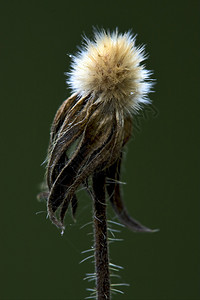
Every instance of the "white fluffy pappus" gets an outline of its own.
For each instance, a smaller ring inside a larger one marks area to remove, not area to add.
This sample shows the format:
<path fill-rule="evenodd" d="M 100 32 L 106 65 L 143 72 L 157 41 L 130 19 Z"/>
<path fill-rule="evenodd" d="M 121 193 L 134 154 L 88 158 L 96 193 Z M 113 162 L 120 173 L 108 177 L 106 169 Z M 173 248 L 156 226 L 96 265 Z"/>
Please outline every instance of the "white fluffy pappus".
<path fill-rule="evenodd" d="M 68 77 L 67 83 L 73 92 L 77 94 L 81 97 L 91 96 L 96 98 L 96 100 L 105 104 L 111 101 L 120 108 L 128 112 L 135 112 L 141 108 L 141 104 L 146 104 L 150 103 L 150 99 L 148 98 L 148 94 L 151 90 L 152 85 L 152 81 L 150 78 L 151 72 L 145 69 L 145 67 L 142 63 L 146 58 L 144 51 L 144 47 L 135 47 L 135 37 L 130 31 L 123 34 L 118 33 L 118 30 L 110 33 L 103 30 L 99 32 L 96 31 L 94 35 L 94 40 L 92 41 L 85 37 L 83 46 L 75 56 L 72 56 L 71 70 L 67 73 Z"/>

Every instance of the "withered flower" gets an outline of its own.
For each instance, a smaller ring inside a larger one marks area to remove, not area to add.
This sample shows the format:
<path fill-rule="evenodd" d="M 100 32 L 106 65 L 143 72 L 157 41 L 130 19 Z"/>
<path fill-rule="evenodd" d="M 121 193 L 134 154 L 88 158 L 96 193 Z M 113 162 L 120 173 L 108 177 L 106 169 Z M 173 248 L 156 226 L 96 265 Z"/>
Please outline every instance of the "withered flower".
<path fill-rule="evenodd" d="M 129 216 L 120 195 L 120 169 L 123 153 L 123 148 L 130 138 L 132 131 L 132 115 L 142 108 L 143 104 L 148 104 L 150 101 L 147 96 L 153 84 L 149 78 L 150 74 L 141 63 L 145 59 L 144 48 L 135 46 L 135 37 L 129 32 L 120 35 L 117 30 L 112 33 L 104 31 L 96 32 L 92 42 L 85 37 L 83 47 L 72 59 L 71 70 L 68 74 L 67 82 L 73 93 L 59 108 L 54 119 L 51 130 L 47 161 L 47 170 L 46 174 L 47 190 L 44 194 L 47 199 L 48 216 L 57 227 L 64 231 L 64 218 L 70 204 L 74 217 L 78 202 L 76 192 L 80 185 L 84 186 L 92 197 L 94 204 L 94 237 L 95 242 L 94 249 L 95 253 L 96 283 L 97 299 L 110 299 L 109 261 L 107 239 L 106 204 L 106 199 L 109 199 L 120 221 L 131 230 L 141 232 L 154 232 Z"/>
<path fill-rule="evenodd" d="M 132 128 L 132 114 L 137 112 L 144 104 L 149 103 L 147 95 L 151 87 L 150 74 L 141 63 L 145 58 L 143 47 L 137 48 L 135 44 L 135 37 L 129 32 L 120 35 L 117 30 L 112 33 L 103 31 L 95 33 L 94 42 L 84 38 L 84 46 L 72 59 L 72 63 L 67 82 L 73 93 L 59 108 L 54 119 L 51 130 L 47 162 L 48 162 L 46 175 L 48 190 L 48 216 L 56 226 L 64 230 L 64 218 L 70 203 L 74 217 L 77 207 L 76 189 L 81 185 L 88 187 L 88 180 L 95 177 L 98 182 L 98 174 L 101 174 L 101 188 L 106 189 L 108 198 L 121 222 L 134 231 L 152 231 L 129 216 L 124 206 L 120 193 L 120 169 L 123 148 L 131 136 Z M 60 215 L 57 219 L 56 212 L 60 207 Z M 91 191 L 95 194 L 95 188 Z"/>

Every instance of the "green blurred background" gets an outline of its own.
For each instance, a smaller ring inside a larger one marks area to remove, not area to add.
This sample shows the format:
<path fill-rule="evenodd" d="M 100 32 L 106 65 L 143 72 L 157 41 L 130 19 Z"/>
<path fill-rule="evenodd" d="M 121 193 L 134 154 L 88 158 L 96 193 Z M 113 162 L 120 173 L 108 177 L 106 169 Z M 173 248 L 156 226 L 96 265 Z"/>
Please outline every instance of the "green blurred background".
<path fill-rule="evenodd" d="M 140 119 L 140 131 L 136 130 L 134 137 L 129 144 L 123 167 L 123 180 L 128 183 L 123 188 L 124 198 L 130 213 L 137 219 L 152 228 L 160 228 L 160 232 L 155 234 L 135 234 L 124 228 L 117 238 L 124 238 L 124 242 L 114 243 L 110 248 L 112 262 L 123 266 L 124 270 L 120 271 L 122 282 L 130 283 L 130 287 L 124 287 L 125 295 L 116 295 L 113 299 L 161 300 L 168 299 L 200 299 L 198 284 L 199 274 L 199 208 L 198 204 L 199 156 L 199 103 L 197 88 L 199 81 L 199 1 L 82 1 L 0 1 L 0 24 L 1 118 L 1 189 L 0 286 L 0 299 L 82 299 L 90 294 L 84 289 L 93 286 L 82 280 L 85 273 L 94 270 L 91 262 L 79 263 L 85 256 L 80 252 L 91 247 L 91 227 L 79 228 L 91 220 L 92 214 L 91 201 L 83 192 L 79 193 L 80 204 L 75 225 L 69 213 L 66 219 L 67 228 L 63 238 L 55 227 L 46 219 L 45 204 L 35 201 L 45 170 L 44 166 L 40 166 L 45 158 L 51 122 L 58 107 L 70 93 L 66 88 L 64 72 L 69 70 L 70 59 L 67 55 L 76 51 L 83 33 L 92 37 L 92 25 L 112 29 L 118 27 L 121 32 L 131 29 L 138 34 L 137 44 L 146 44 L 146 49 L 150 56 L 146 64 L 148 69 L 153 69 L 157 84 L 151 98 L 158 113 L 155 117 L 150 111 L 145 119 Z M 116 221 L 114 214 L 109 209 L 109 218 Z"/>

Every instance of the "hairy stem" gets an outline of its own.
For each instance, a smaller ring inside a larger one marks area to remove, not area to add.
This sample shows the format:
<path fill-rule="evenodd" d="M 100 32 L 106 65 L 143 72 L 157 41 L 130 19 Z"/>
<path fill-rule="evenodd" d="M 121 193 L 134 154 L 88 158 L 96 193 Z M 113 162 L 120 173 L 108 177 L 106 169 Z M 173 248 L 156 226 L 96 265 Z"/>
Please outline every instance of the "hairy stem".
<path fill-rule="evenodd" d="M 97 173 L 93 176 L 94 206 L 94 229 L 95 251 L 95 262 L 96 276 L 96 280 L 97 300 L 106 300 L 110 299 L 110 290 L 109 267 L 108 243 L 107 238 L 107 227 L 106 210 L 105 187 L 105 175 L 102 171 L 101 173 Z"/>

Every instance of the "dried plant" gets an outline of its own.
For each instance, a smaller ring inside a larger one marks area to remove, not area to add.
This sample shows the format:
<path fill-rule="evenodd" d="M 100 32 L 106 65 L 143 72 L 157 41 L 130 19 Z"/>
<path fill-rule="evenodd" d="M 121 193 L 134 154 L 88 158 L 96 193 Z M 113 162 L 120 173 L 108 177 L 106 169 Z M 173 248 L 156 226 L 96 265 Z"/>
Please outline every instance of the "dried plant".
<path fill-rule="evenodd" d="M 122 223 L 133 231 L 140 232 L 151 232 L 153 231 L 130 217 L 123 203 L 120 193 L 120 169 L 124 146 L 132 135 L 132 115 L 142 108 L 143 104 L 148 104 L 150 101 L 147 96 L 153 84 L 149 78 L 150 74 L 141 63 L 145 59 L 144 48 L 135 46 L 135 37 L 129 32 L 120 35 L 117 30 L 112 33 L 104 31 L 95 32 L 94 40 L 90 41 L 85 36 L 83 48 L 72 59 L 71 70 L 68 74 L 67 82 L 72 91 L 72 96 L 65 100 L 57 112 L 52 125 L 48 152 L 46 177 L 47 189 L 42 195 L 47 201 L 48 216 L 53 223 L 64 232 L 64 218 L 70 204 L 74 218 L 78 202 L 76 195 L 77 188 L 81 185 L 85 187 L 93 200 L 94 222 L 96 283 L 97 299 L 110 299 L 109 257 L 108 253 L 106 207 L 108 197 L 115 212 Z"/>

